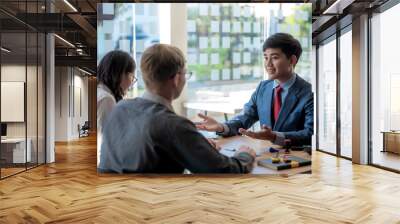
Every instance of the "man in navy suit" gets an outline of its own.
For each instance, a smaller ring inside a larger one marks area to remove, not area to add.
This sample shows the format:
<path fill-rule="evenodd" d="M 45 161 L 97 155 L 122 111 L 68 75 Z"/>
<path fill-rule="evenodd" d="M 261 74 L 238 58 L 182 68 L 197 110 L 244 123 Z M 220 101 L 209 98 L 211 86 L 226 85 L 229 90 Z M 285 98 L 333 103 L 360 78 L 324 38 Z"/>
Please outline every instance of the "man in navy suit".
<path fill-rule="evenodd" d="M 210 117 L 200 114 L 198 115 L 205 120 L 196 125 L 199 130 L 216 131 L 218 135 L 225 136 L 231 136 L 241 134 L 258 139 L 267 140 L 279 145 L 284 145 L 284 139 L 290 139 L 292 145 L 311 145 L 311 140 L 313 132 L 313 95 L 311 85 L 293 71 L 302 53 L 302 48 L 299 42 L 289 34 L 283 33 L 276 33 L 268 38 L 263 45 L 264 58 L 265 68 L 269 76 L 268 80 L 262 81 L 252 95 L 250 100 L 245 105 L 242 113 L 223 124 Z M 255 132 L 248 130 L 256 121 L 260 121 L 261 131 Z"/>

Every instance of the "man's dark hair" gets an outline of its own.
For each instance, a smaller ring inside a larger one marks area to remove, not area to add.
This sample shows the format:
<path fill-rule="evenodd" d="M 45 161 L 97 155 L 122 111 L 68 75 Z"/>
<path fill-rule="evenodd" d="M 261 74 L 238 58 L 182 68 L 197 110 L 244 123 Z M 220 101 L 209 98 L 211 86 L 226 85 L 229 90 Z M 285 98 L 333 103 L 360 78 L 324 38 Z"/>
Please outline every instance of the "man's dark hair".
<path fill-rule="evenodd" d="M 302 48 L 300 42 L 291 35 L 286 33 L 276 33 L 267 38 L 263 45 L 263 51 L 264 51 L 268 48 L 277 48 L 281 49 L 284 54 L 289 58 L 293 55 L 295 55 L 298 62 L 302 52 Z"/>
<path fill-rule="evenodd" d="M 123 98 L 124 93 L 121 87 L 121 83 L 122 77 L 129 73 L 133 73 L 136 67 L 136 64 L 132 57 L 126 52 L 118 50 L 113 50 L 106 54 L 101 60 L 97 68 L 97 82 L 103 84 L 108 87 L 111 91 L 117 102 Z"/>

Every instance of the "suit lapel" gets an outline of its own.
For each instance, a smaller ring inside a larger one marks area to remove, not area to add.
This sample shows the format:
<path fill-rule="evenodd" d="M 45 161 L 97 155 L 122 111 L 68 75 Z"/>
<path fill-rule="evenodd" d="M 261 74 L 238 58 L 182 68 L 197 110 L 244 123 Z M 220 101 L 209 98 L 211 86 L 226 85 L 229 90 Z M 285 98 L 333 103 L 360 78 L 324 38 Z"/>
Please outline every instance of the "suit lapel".
<path fill-rule="evenodd" d="M 273 82 L 270 82 L 268 87 L 267 88 L 267 93 L 265 99 L 266 97 L 266 123 L 271 125 L 271 126 L 273 125 L 272 118 L 273 99 L 274 91 L 273 86 Z"/>
<path fill-rule="evenodd" d="M 281 130 L 282 126 L 296 104 L 298 100 L 297 94 L 299 90 L 298 84 L 298 80 L 297 78 L 293 86 L 290 88 L 288 93 L 282 106 L 279 114 L 278 119 L 275 123 L 273 130 L 277 131 Z"/>

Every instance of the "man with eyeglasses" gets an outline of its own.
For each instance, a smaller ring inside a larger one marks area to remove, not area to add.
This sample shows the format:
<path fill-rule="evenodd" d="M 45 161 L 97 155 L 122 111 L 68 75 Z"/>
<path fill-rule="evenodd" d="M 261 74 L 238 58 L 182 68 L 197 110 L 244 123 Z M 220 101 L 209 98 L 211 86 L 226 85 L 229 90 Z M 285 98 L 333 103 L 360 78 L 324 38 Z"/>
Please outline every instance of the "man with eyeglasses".
<path fill-rule="evenodd" d="M 209 141 L 200 134 L 193 123 L 189 120 L 176 114 L 172 106 L 172 101 L 179 97 L 187 80 L 192 75 L 186 71 L 183 53 L 177 48 L 170 45 L 156 44 L 144 50 L 141 60 L 141 66 L 142 76 L 147 90 L 142 97 L 122 101 L 116 106 L 111 114 L 103 132 L 103 143 L 101 147 L 101 154 L 100 163 L 98 168 L 99 172 L 132 173 L 181 173 L 186 169 L 193 173 L 247 173 L 252 170 L 255 157 L 255 151 L 245 146 L 240 147 L 233 157 L 228 157 L 220 153 L 213 142 Z"/>
<path fill-rule="evenodd" d="M 311 145 L 311 140 L 313 132 L 313 106 L 314 104 L 311 84 L 306 81 L 296 74 L 294 70 L 302 52 L 302 48 L 299 42 L 289 34 L 285 33 L 277 33 L 269 37 L 264 43 L 263 47 L 265 68 L 270 78 L 260 83 L 248 102 L 244 106 L 243 112 L 225 123 L 219 123 L 214 119 L 202 114 L 198 114 L 204 120 L 196 125 L 199 130 L 214 131 L 219 135 L 224 136 L 231 136 L 242 134 L 256 139 L 267 140 L 279 145 L 283 145 L 290 140 L 290 144 L 298 146 Z M 256 121 L 260 121 L 261 131 L 256 132 L 248 130 Z"/>

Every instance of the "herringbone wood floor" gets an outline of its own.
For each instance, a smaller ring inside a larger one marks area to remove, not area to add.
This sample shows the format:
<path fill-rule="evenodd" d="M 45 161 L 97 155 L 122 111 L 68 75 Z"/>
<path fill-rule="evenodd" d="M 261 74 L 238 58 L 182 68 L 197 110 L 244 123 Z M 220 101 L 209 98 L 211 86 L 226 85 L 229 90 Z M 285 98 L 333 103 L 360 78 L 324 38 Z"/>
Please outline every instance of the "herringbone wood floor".
<path fill-rule="evenodd" d="M 346 223 L 400 223 L 400 175 L 368 166 L 351 165 L 351 162 L 318 152 L 313 152 L 313 175 L 297 175 L 289 177 L 269 176 L 173 176 L 126 176 L 110 175 L 98 176 L 96 172 L 96 148 L 95 138 L 91 137 L 67 144 L 56 144 L 56 163 L 40 167 L 7 179 L 0 181 L 0 223 L 178 223 Z"/>

